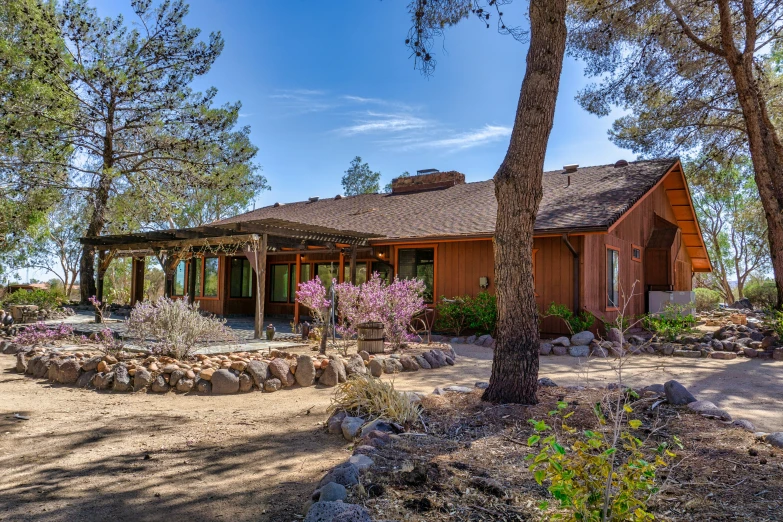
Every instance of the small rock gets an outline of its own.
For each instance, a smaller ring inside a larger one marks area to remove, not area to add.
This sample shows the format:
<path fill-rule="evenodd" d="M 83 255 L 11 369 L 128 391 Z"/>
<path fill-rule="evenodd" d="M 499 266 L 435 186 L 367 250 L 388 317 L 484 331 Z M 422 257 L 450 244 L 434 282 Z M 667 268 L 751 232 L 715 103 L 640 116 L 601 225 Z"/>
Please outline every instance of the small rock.
<path fill-rule="evenodd" d="M 337 371 L 338 377 L 338 382 L 342 383 L 346 382 L 347 378 L 347 372 L 343 360 L 337 355 L 329 355 L 330 364 L 333 365 Z"/>
<path fill-rule="evenodd" d="M 358 436 L 364 423 L 364 419 L 360 417 L 355 417 L 347 416 L 342 419 L 340 426 L 342 434 L 346 440 L 351 441 Z"/>
<path fill-rule="evenodd" d="M 133 391 L 136 392 L 140 390 L 145 389 L 152 383 L 152 376 L 149 371 L 143 367 L 138 367 L 134 375 L 134 380 Z"/>
<path fill-rule="evenodd" d="M 590 348 L 588 345 L 573 345 L 568 348 L 568 353 L 573 357 L 585 357 L 589 356 Z"/>
<path fill-rule="evenodd" d="M 157 393 L 164 393 L 168 392 L 170 388 L 169 384 L 165 380 L 162 374 L 159 374 L 151 384 L 151 391 Z"/>
<path fill-rule="evenodd" d="M 211 381 L 213 375 L 216 369 L 212 368 L 203 368 L 199 374 L 199 378 L 202 380 L 207 381 Z"/>
<path fill-rule="evenodd" d="M 737 358 L 737 354 L 733 352 L 716 352 L 718 351 L 711 353 L 711 358 L 715 359 L 726 360 L 736 359 Z"/>
<path fill-rule="evenodd" d="M 571 346 L 588 346 L 595 337 L 593 333 L 589 331 L 585 331 L 574 334 L 570 339 Z"/>
<path fill-rule="evenodd" d="M 327 429 L 328 433 L 333 434 L 341 434 L 342 430 L 341 423 L 347 416 L 346 412 L 342 411 L 338 411 L 333 414 L 327 421 Z"/>
<path fill-rule="evenodd" d="M 383 360 L 383 367 L 384 373 L 389 374 L 399 373 L 403 371 L 404 367 L 399 360 L 390 357 Z"/>
<path fill-rule="evenodd" d="M 82 367 L 84 371 L 96 370 L 99 364 L 102 360 L 102 356 L 96 356 L 88 359 L 83 363 Z"/>
<path fill-rule="evenodd" d="M 430 352 L 424 352 L 422 355 L 427 362 L 429 363 L 430 367 L 434 369 L 439 368 L 442 366 L 436 357 Z"/>
<path fill-rule="evenodd" d="M 750 421 L 743 419 L 737 419 L 732 422 L 732 425 L 746 430 L 747 431 L 752 432 L 756 431 L 754 426 Z"/>
<path fill-rule="evenodd" d="M 337 366 L 334 361 L 330 361 L 319 379 L 319 384 L 324 386 L 333 387 L 337 385 L 339 381 L 339 374 Z"/>
<path fill-rule="evenodd" d="M 617 328 L 611 328 L 608 333 L 608 339 L 611 343 L 612 342 L 622 343 L 623 339 L 623 336 L 621 331 Z"/>
<path fill-rule="evenodd" d="M 600 346 L 594 346 L 592 349 L 591 354 L 592 356 L 602 358 L 607 358 L 608 356 L 608 351 L 607 349 Z"/>
<path fill-rule="evenodd" d="M 93 379 L 97 373 L 95 369 L 82 373 L 77 380 L 76 386 L 80 388 L 86 388 L 92 384 Z"/>
<path fill-rule="evenodd" d="M 553 345 L 550 343 L 541 342 L 539 348 L 539 354 L 542 355 L 549 355 L 552 351 Z"/>
<path fill-rule="evenodd" d="M 538 380 L 538 386 L 551 387 L 557 387 L 558 385 L 551 379 L 547 377 L 543 377 Z"/>
<path fill-rule="evenodd" d="M 183 378 L 185 374 L 184 370 L 180 368 L 177 368 L 170 372 L 169 385 L 174 388 L 179 380 L 179 379 Z M 169 372 L 165 372 L 165 368 L 164 367 L 164 374 Z"/>
<path fill-rule="evenodd" d="M 300 355 L 297 359 L 297 364 L 295 378 L 298 384 L 303 387 L 310 386 L 314 383 L 315 375 L 315 368 L 313 360 L 309 355 Z"/>
<path fill-rule="evenodd" d="M 430 370 L 428 369 L 432 369 L 432 367 L 426 359 L 420 355 L 413 355 L 414 358 L 418 364 L 420 368 Z"/>
<path fill-rule="evenodd" d="M 227 369 L 221 369 L 214 372 L 211 379 L 212 387 L 212 393 L 216 395 L 231 394 L 238 393 L 239 389 L 239 378 L 233 373 Z"/>
<path fill-rule="evenodd" d="M 247 363 L 246 372 L 251 375 L 256 386 L 263 389 L 264 382 L 272 376 L 267 363 L 263 361 L 254 360 Z"/>
<path fill-rule="evenodd" d="M 95 375 L 93 382 L 96 389 L 100 390 L 104 390 L 109 389 L 113 380 L 114 376 L 113 372 L 100 372 Z"/>
<path fill-rule="evenodd" d="M 319 502 L 340 501 L 347 499 L 347 490 L 343 485 L 333 482 L 329 482 L 320 488 Z"/>
<path fill-rule="evenodd" d="M 486 389 L 489 387 L 489 383 L 487 382 L 482 382 L 477 382 L 475 383 L 475 387 L 479 389 Z"/>
<path fill-rule="evenodd" d="M 361 472 L 368 469 L 374 465 L 374 461 L 369 457 L 365 455 L 361 454 L 357 454 L 350 457 L 348 462 L 356 466 L 359 471 Z"/>
<path fill-rule="evenodd" d="M 397 433 L 398 430 L 390 423 L 381 419 L 376 419 L 368 424 L 362 428 L 360 435 L 361 439 L 365 437 L 370 433 L 375 431 L 384 433 L 391 434 Z"/>
<path fill-rule="evenodd" d="M 454 385 L 450 386 L 447 386 L 442 389 L 446 391 L 448 392 L 465 393 L 470 393 L 474 390 L 472 388 L 464 386 L 459 386 Z"/>
<path fill-rule="evenodd" d="M 701 351 L 692 350 L 688 350 L 674 349 L 673 352 L 673 356 L 679 357 L 692 358 L 698 358 L 702 357 Z"/>
<path fill-rule="evenodd" d="M 239 389 L 240 393 L 246 393 L 251 391 L 253 386 L 253 379 L 250 375 L 246 373 L 239 374 Z"/>
<path fill-rule="evenodd" d="M 361 351 L 359 351 L 358 354 L 363 360 L 364 361 L 369 361 L 370 359 L 369 353 L 367 351 L 363 350 Z"/>
<path fill-rule="evenodd" d="M 570 346 L 570 341 L 568 337 L 563 336 L 556 339 L 551 342 L 555 346 L 562 346 L 566 347 Z"/>
<path fill-rule="evenodd" d="M 360 355 L 354 354 L 345 362 L 345 366 L 347 377 L 355 374 L 360 375 L 365 375 L 367 372 L 367 368 L 365 367 L 364 360 Z"/>
<path fill-rule="evenodd" d="M 177 392 L 186 393 L 190 392 L 193 388 L 195 384 L 194 380 L 184 377 L 177 381 L 176 388 Z"/>
<path fill-rule="evenodd" d="M 374 377 L 381 377 L 383 373 L 384 364 L 383 364 L 382 360 L 376 357 L 369 361 L 369 370 L 370 374 Z"/>
<path fill-rule="evenodd" d="M 783 432 L 776 432 L 768 434 L 764 437 L 764 441 L 770 444 L 775 447 L 783 448 Z"/>
<path fill-rule="evenodd" d="M 664 396 L 665 394 L 665 388 L 663 384 L 655 384 L 644 387 L 641 392 L 652 392 L 657 394 L 660 396 Z"/>
<path fill-rule="evenodd" d="M 553 345 L 552 352 L 554 355 L 561 356 L 566 355 L 568 352 L 568 348 L 567 346 L 559 345 Z"/>
<path fill-rule="evenodd" d="M 372 522 L 370 515 L 364 507 L 358 505 L 345 503 L 339 501 L 331 502 L 319 502 L 312 504 L 303 522 Z"/>
<path fill-rule="evenodd" d="M 270 378 L 264 382 L 264 391 L 269 392 L 275 392 L 281 389 L 282 385 L 281 381 L 276 378 Z"/>
<path fill-rule="evenodd" d="M 212 386 L 210 381 L 202 380 L 198 380 L 196 384 L 196 388 L 198 393 L 203 394 L 211 394 Z"/>
<path fill-rule="evenodd" d="M 284 359 L 276 358 L 269 363 L 269 368 L 272 374 L 275 378 L 279 379 L 283 386 L 287 387 L 292 386 L 296 383 L 294 376 L 290 371 L 290 367 Z"/>
<path fill-rule="evenodd" d="M 400 362 L 404 371 L 419 371 L 419 366 L 415 359 L 411 356 L 407 355 L 403 355 L 400 359 Z"/>
<path fill-rule="evenodd" d="M 127 367 L 123 364 L 118 364 L 114 369 L 113 391 L 118 392 L 123 392 L 131 390 L 130 376 Z"/>
<path fill-rule="evenodd" d="M 16 371 L 19 373 L 26 373 L 28 366 L 27 358 L 25 357 L 26 353 L 17 353 L 16 362 Z"/>
<path fill-rule="evenodd" d="M 664 391 L 668 402 L 673 405 L 685 405 L 696 401 L 696 398 L 680 383 L 674 380 L 670 380 L 664 384 Z"/>
<path fill-rule="evenodd" d="M 335 467 L 324 476 L 319 483 L 318 487 L 320 488 L 330 482 L 335 482 L 346 487 L 350 487 L 359 483 L 359 473 L 358 469 L 355 465 L 348 462 L 346 462 Z"/>

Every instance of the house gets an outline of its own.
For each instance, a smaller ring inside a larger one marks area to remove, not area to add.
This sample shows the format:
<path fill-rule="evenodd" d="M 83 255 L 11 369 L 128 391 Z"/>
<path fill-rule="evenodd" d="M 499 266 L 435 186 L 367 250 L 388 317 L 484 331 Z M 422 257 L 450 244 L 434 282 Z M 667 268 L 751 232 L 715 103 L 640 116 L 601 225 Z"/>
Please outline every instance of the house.
<path fill-rule="evenodd" d="M 144 256 L 155 255 L 161 260 L 168 277 L 167 294 L 174 296 L 192 295 L 202 309 L 221 315 L 265 313 L 301 316 L 295 293 L 297 283 L 319 276 L 322 281 L 364 280 L 373 271 L 385 277 L 420 277 L 426 282 L 426 302 L 434 304 L 438 299 L 495 290 L 492 236 L 494 232 L 497 208 L 492 180 L 466 183 L 464 174 L 453 172 L 430 172 L 393 180 L 391 193 L 315 199 L 287 204 L 278 203 L 201 227 L 86 239 L 100 251 L 105 263 L 113 256 L 134 255 L 134 298 L 141 298 L 138 274 L 144 274 Z M 534 256 L 534 284 L 539 308 L 544 311 L 552 301 L 591 312 L 602 320 L 613 320 L 625 303 L 627 316 L 645 313 L 650 291 L 691 291 L 693 273 L 712 271 L 680 161 L 676 158 L 630 162 L 583 168 L 571 165 L 564 170 L 543 173 L 544 193 L 535 225 Z M 558 319 L 549 318 L 542 321 L 542 331 L 556 333 L 564 328 Z M 263 267 L 264 279 L 255 281 L 256 266 Z"/>

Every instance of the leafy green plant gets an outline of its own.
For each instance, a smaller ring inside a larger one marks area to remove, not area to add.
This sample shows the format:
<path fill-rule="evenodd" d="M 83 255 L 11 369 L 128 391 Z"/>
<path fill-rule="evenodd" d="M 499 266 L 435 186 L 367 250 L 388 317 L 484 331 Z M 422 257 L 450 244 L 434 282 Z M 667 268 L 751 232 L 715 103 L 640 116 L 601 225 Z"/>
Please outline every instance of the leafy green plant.
<path fill-rule="evenodd" d="M 770 279 L 752 281 L 746 285 L 743 292 L 744 297 L 748 298 L 755 308 L 775 308 L 777 301 L 777 289 L 774 280 Z"/>
<path fill-rule="evenodd" d="M 566 325 L 572 335 L 579 332 L 587 330 L 592 327 L 595 321 L 595 316 L 590 312 L 586 310 L 580 311 L 579 314 L 575 314 L 565 305 L 552 302 L 549 307 L 544 313 L 545 317 L 555 316 L 561 319 Z"/>
<path fill-rule="evenodd" d="M 669 303 L 665 306 L 663 311 L 657 314 L 649 314 L 643 318 L 642 323 L 643 327 L 657 336 L 668 341 L 674 341 L 680 335 L 690 332 L 692 327 L 696 321 L 692 315 L 686 311 L 690 309 L 690 305 L 684 305 L 673 303 Z"/>
<path fill-rule="evenodd" d="M 496 328 L 497 318 L 497 297 L 487 292 L 482 292 L 475 296 L 463 296 L 450 299 L 442 298 L 436 309 L 437 319 L 434 327 L 439 330 L 453 332 L 457 337 L 466 329 L 472 330 L 477 334 L 493 334 Z"/>
<path fill-rule="evenodd" d="M 777 310 L 773 310 L 774 315 L 772 322 L 772 327 L 781 339 L 783 339 L 783 311 Z"/>
<path fill-rule="evenodd" d="M 3 300 L 3 306 L 18 305 L 34 305 L 44 310 L 51 310 L 61 307 L 65 301 L 65 296 L 61 291 L 40 289 L 32 290 L 18 290 L 6 295 Z"/>
<path fill-rule="evenodd" d="M 721 299 L 720 293 L 714 290 L 706 288 L 697 288 L 694 290 L 695 296 L 695 305 L 697 311 L 709 311 L 717 308 Z"/>
<path fill-rule="evenodd" d="M 633 410 L 622 394 L 619 398 L 613 422 L 608 424 L 599 402 L 594 408 L 600 427 L 596 431 L 588 430 L 579 433 L 565 422 L 575 411 L 566 412 L 569 404 L 559 401 L 555 410 L 548 413 L 555 418 L 551 425 L 542 420 L 530 420 L 535 432 L 528 440 L 528 446 L 539 448 L 539 453 L 526 457 L 534 462 L 529 466 L 538 485 L 549 483 L 548 490 L 558 503 L 559 512 L 547 514 L 549 519 L 586 522 L 609 521 L 643 521 L 654 520 L 654 516 L 648 511 L 647 501 L 658 489 L 656 475 L 657 468 L 668 466 L 668 460 L 676 456 L 664 442 L 652 449 L 630 432 L 641 427 L 642 422 L 636 419 L 626 420 Z M 538 508 L 546 511 L 549 507 L 549 502 L 542 502 Z M 569 436 L 576 439 L 570 444 L 564 440 Z"/>

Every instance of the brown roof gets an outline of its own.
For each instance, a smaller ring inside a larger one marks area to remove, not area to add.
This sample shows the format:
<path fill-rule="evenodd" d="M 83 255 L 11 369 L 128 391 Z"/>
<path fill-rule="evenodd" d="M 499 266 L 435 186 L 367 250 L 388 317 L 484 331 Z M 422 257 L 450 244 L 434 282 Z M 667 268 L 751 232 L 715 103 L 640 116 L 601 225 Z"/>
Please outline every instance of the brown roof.
<path fill-rule="evenodd" d="M 216 223 L 223 224 L 272 218 L 339 229 L 360 231 L 391 238 L 422 238 L 493 235 L 495 227 L 497 207 L 492 179 L 423 192 L 398 194 L 371 194 L 318 200 L 263 207 Z M 605 230 L 659 181 L 678 162 L 676 158 L 630 162 L 626 166 L 617 168 L 613 165 L 581 167 L 571 177 L 571 184 L 567 187 L 567 177 L 560 171 L 545 172 L 543 178 L 544 193 L 535 225 L 535 232 Z"/>

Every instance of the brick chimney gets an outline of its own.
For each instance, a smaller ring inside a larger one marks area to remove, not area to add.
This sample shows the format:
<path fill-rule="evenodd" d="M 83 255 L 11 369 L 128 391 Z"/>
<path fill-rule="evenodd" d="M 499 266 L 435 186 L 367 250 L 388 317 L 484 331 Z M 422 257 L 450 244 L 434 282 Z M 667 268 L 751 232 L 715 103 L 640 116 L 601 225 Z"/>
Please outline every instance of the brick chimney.
<path fill-rule="evenodd" d="M 392 194 L 398 194 L 420 192 L 451 187 L 456 185 L 465 184 L 465 175 L 456 171 L 449 171 L 447 172 L 431 172 L 405 177 L 396 178 L 392 180 Z"/>

